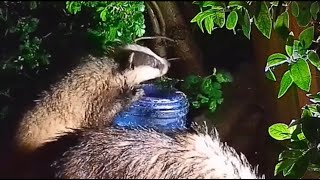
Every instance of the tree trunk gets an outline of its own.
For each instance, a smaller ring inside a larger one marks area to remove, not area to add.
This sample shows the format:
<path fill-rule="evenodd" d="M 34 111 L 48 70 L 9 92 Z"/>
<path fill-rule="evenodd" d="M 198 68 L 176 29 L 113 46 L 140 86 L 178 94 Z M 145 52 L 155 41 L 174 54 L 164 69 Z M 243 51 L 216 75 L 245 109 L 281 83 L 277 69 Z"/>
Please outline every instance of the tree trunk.
<path fill-rule="evenodd" d="M 166 24 L 165 29 L 166 27 L 166 36 L 175 40 L 177 42 L 173 46 L 168 48 L 168 52 L 172 56 L 180 59 L 173 62 L 172 63 L 171 71 L 172 72 L 168 73 L 180 78 L 186 75 L 191 73 L 200 75 L 204 75 L 203 65 L 203 61 L 202 54 L 200 49 L 194 41 L 193 36 L 190 29 L 190 25 L 186 23 L 182 14 L 179 9 L 176 1 L 158 1 L 157 3 L 163 15 L 164 20 Z"/>

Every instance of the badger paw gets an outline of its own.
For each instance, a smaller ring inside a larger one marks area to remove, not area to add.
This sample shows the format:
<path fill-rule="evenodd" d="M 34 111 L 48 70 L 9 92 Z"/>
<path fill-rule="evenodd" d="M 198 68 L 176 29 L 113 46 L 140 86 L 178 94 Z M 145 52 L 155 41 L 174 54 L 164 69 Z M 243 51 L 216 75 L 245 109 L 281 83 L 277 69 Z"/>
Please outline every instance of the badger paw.
<path fill-rule="evenodd" d="M 140 99 L 144 96 L 145 96 L 145 93 L 143 89 L 139 88 L 140 89 L 136 89 L 132 99 L 134 101 L 136 101 Z"/>

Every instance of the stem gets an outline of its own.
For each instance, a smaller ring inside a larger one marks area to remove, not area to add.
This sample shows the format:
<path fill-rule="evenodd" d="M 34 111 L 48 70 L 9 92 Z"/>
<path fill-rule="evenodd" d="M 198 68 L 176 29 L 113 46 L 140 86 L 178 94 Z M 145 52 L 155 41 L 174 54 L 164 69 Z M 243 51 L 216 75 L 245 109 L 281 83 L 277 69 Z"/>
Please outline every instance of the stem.
<path fill-rule="evenodd" d="M 141 37 L 136 39 L 135 42 L 135 43 L 141 40 L 158 39 L 156 38 L 164 39 L 174 42 L 175 42 L 175 40 L 164 36 L 154 36 L 152 37 Z"/>
<path fill-rule="evenodd" d="M 150 3 L 152 2 L 146 2 L 146 5 L 149 16 L 152 24 L 153 30 L 156 36 L 161 34 L 159 22 L 156 15 L 155 15 L 154 11 L 151 6 Z M 161 41 L 160 39 L 157 39 L 155 43 L 155 46 L 154 51 L 159 55 L 162 57 L 165 57 L 167 53 L 165 47 L 163 47 L 160 45 L 159 45 Z"/>
<path fill-rule="evenodd" d="M 163 36 L 165 36 L 166 32 L 166 25 L 164 20 L 163 15 L 156 1 L 151 1 L 150 3 L 153 5 L 154 9 L 154 10 L 157 14 L 158 16 L 158 20 L 160 23 L 160 32 L 162 33 L 159 33 Z"/>
<path fill-rule="evenodd" d="M 149 16 L 153 27 L 153 30 L 156 35 L 159 35 L 160 33 L 160 28 L 159 23 L 155 14 L 153 10 L 150 5 L 150 2 L 146 2 L 146 5 Z"/>

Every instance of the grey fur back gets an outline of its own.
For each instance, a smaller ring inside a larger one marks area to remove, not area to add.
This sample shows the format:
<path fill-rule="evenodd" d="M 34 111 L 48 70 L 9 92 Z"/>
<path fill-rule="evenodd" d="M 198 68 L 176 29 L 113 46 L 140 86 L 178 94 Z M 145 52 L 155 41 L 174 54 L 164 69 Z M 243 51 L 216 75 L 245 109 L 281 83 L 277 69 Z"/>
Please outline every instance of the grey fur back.
<path fill-rule="evenodd" d="M 184 132 L 168 135 L 156 132 L 152 130 L 133 130 L 117 129 L 112 127 L 108 127 L 103 130 L 80 130 L 75 133 L 79 138 L 79 142 L 68 151 L 64 153 L 63 157 L 52 165 L 59 171 L 55 174 L 57 178 L 72 178 L 107 179 L 111 178 L 122 179 L 126 178 L 131 179 L 145 179 L 149 178 L 154 179 L 183 179 L 187 178 L 204 179 L 256 179 L 265 178 L 258 176 L 256 168 L 252 168 L 244 155 L 239 156 L 233 148 L 221 143 L 216 130 L 210 136 L 208 133 L 199 131 L 195 133 L 188 132 Z"/>

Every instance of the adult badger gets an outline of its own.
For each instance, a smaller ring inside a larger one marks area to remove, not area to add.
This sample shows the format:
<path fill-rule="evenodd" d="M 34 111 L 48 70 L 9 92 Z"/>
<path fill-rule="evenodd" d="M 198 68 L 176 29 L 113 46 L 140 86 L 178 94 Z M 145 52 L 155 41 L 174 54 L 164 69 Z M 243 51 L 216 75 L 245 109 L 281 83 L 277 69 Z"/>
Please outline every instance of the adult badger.
<path fill-rule="evenodd" d="M 78 143 L 64 153 L 52 166 L 57 170 L 54 177 L 64 179 L 147 179 L 225 179 L 264 179 L 264 176 L 259 176 L 257 169 L 251 166 L 243 154 L 239 156 L 235 150 L 220 141 L 217 131 L 215 129 L 209 134 L 203 127 L 192 128 L 197 131 L 183 132 L 178 132 L 170 135 L 143 128 L 135 129 L 126 129 L 109 127 L 101 130 L 83 129 L 75 132 L 66 136 L 74 136 Z"/>
<path fill-rule="evenodd" d="M 166 60 L 158 56 L 149 49 L 140 45 L 131 44 L 122 48 L 136 53 L 140 53 L 157 59 L 152 62 L 144 63 L 144 61 L 139 59 L 130 60 L 130 65 L 135 66 L 132 68 L 126 68 L 122 71 L 121 67 L 110 58 L 95 58 L 91 56 L 84 58 L 82 63 L 74 69 L 63 79 L 51 87 L 50 91 L 44 93 L 34 108 L 27 112 L 22 119 L 18 127 L 15 140 L 16 147 L 26 153 L 34 151 L 45 143 L 52 141 L 60 133 L 71 132 L 75 129 L 86 127 L 103 127 L 110 124 L 113 117 L 127 105 L 139 97 L 140 93 L 131 97 L 131 89 L 142 82 L 160 77 L 167 73 L 169 64 Z"/>
<path fill-rule="evenodd" d="M 260 178 L 257 174 L 256 169 L 251 166 L 243 155 L 239 156 L 233 149 L 221 143 L 216 132 L 209 136 L 207 132 L 196 131 L 184 132 L 179 132 L 169 135 L 146 129 L 141 129 L 132 130 L 115 128 L 109 125 L 116 114 L 132 102 L 138 99 L 141 93 L 131 94 L 132 87 L 142 82 L 163 76 L 167 73 L 169 64 L 166 60 L 158 56 L 147 48 L 135 45 L 129 45 L 125 48 L 135 52 L 130 61 L 133 69 L 127 68 L 121 72 L 118 65 L 108 58 L 98 59 L 91 57 L 84 63 L 75 69 L 65 78 L 60 82 L 53 86 L 50 92 L 45 93 L 34 109 L 26 113 L 18 129 L 16 140 L 19 149 L 30 152 L 37 152 L 40 156 L 39 160 L 44 161 L 49 151 L 59 146 L 63 147 L 61 151 L 55 155 L 54 164 L 51 158 L 45 162 L 52 165 L 53 175 L 57 178 L 221 178 Z M 38 166 L 33 171 L 37 173 L 46 172 L 42 169 L 47 166 Z"/>

